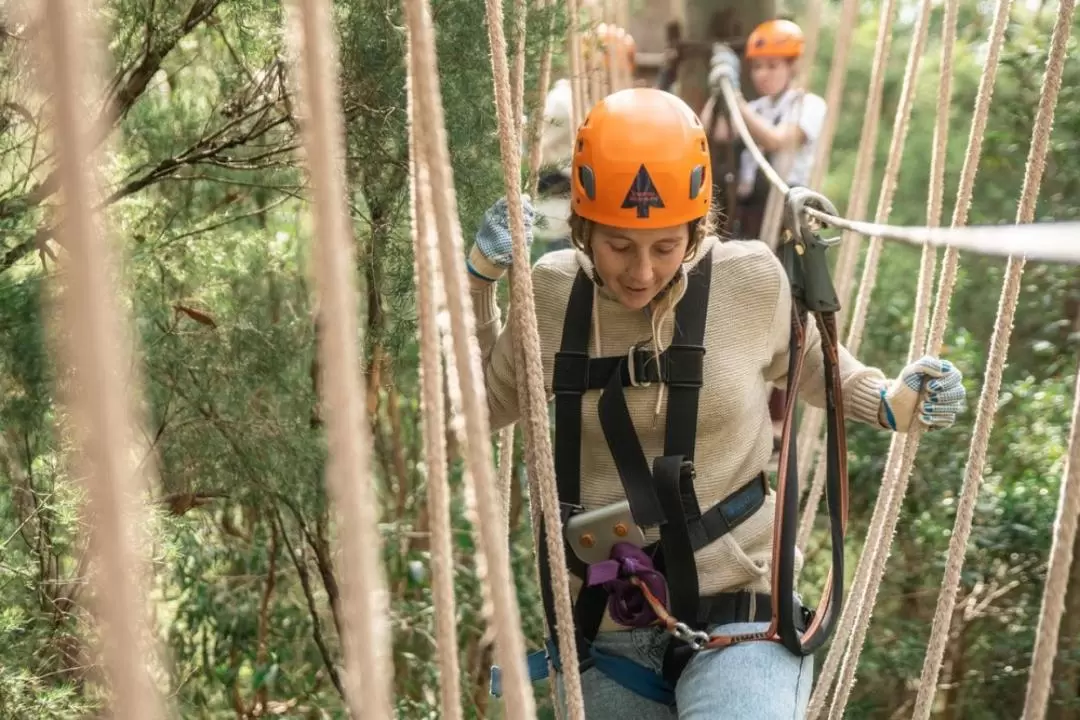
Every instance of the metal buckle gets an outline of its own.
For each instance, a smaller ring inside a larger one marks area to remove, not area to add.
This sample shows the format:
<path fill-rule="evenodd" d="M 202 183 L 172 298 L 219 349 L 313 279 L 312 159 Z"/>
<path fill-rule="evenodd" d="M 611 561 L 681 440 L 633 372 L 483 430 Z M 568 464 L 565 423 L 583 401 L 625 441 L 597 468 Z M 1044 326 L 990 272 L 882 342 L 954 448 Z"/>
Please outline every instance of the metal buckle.
<path fill-rule="evenodd" d="M 637 361 L 639 351 L 645 355 L 645 359 L 641 364 L 640 369 L 643 375 L 647 375 L 647 369 L 649 362 L 653 359 L 651 355 L 640 346 L 635 344 L 629 348 L 627 356 L 627 363 L 630 385 L 633 387 L 650 387 L 652 383 L 647 380 L 638 381 L 637 375 L 639 370 Z"/>
<path fill-rule="evenodd" d="M 705 649 L 711 638 L 707 632 L 694 630 L 684 623 L 676 622 L 670 633 L 676 638 L 685 642 L 695 651 L 700 651 Z"/>

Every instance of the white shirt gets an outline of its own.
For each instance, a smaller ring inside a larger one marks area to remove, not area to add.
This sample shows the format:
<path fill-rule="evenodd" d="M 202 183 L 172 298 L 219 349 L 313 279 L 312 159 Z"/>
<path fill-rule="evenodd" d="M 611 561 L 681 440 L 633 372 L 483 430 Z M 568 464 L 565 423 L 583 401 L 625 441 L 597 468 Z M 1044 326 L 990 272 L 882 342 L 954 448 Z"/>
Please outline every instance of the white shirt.
<path fill-rule="evenodd" d="M 774 159 L 775 164 L 789 185 L 809 185 L 817 141 L 822 131 L 827 109 L 824 99 L 812 93 L 788 89 L 774 100 L 771 96 L 763 96 L 748 102 L 749 107 L 771 125 L 797 124 L 806 136 L 805 142 L 793 152 L 785 152 L 786 157 Z M 741 154 L 739 178 L 740 184 L 753 184 L 758 165 L 750 152 L 744 149 Z"/>
<path fill-rule="evenodd" d="M 571 111 L 573 99 L 570 81 L 564 78 L 555 82 L 546 97 L 541 132 L 541 166 L 554 167 L 569 177 L 574 139 L 574 131 L 571 127 Z"/>

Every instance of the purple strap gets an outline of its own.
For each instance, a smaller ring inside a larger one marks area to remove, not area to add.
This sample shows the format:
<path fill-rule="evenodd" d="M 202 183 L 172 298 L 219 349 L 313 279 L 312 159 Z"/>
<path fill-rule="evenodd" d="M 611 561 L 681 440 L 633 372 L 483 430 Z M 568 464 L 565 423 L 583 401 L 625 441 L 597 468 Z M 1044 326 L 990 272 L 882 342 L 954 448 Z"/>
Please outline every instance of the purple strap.
<path fill-rule="evenodd" d="M 631 627 L 646 627 L 658 619 L 641 590 L 630 582 L 630 576 L 637 576 L 663 605 L 667 606 L 667 587 L 663 575 L 655 569 L 651 558 L 638 547 L 630 543 L 621 542 L 614 545 L 609 560 L 591 564 L 587 569 L 587 586 L 601 585 L 609 593 L 608 610 L 613 619 L 621 625 Z"/>

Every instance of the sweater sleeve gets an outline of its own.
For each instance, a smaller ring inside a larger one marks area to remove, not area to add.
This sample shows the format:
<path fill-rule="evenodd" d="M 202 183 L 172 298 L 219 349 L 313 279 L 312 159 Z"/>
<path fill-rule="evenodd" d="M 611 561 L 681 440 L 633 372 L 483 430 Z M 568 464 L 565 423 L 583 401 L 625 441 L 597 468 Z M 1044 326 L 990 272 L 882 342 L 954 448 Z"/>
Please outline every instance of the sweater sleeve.
<path fill-rule="evenodd" d="M 882 427 L 879 416 L 881 387 L 886 384 L 885 376 L 878 368 L 865 366 L 842 345 L 839 345 L 839 362 L 844 406 L 848 416 L 878 427 Z M 781 385 L 786 385 L 788 365 L 792 304 L 791 290 L 787 276 L 780 263 L 776 262 L 779 281 L 771 327 L 770 348 L 771 360 L 766 370 L 766 379 Z M 801 397 L 814 406 L 821 408 L 825 407 L 824 361 L 819 330 L 812 316 L 808 316 L 804 345 L 804 361 L 798 391 Z"/>
<path fill-rule="evenodd" d="M 501 314 L 496 299 L 495 283 L 490 283 L 481 288 L 473 287 L 471 291 L 476 333 L 481 357 L 488 403 L 490 429 L 494 432 L 518 420 L 519 411 L 514 362 L 514 341 L 510 327 L 501 325 Z"/>

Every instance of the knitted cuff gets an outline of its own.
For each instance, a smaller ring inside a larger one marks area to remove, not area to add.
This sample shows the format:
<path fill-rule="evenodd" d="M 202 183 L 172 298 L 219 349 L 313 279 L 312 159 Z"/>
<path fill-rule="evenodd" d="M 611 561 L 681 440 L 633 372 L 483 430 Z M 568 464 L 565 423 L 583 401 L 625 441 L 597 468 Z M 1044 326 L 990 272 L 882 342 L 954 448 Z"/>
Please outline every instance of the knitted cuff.
<path fill-rule="evenodd" d="M 491 283 L 482 288 L 473 287 L 470 292 L 477 329 L 498 320 L 500 313 L 496 298 L 495 284 Z"/>
<path fill-rule="evenodd" d="M 881 388 L 887 384 L 883 377 L 876 372 L 871 373 L 861 373 L 849 379 L 844 388 L 845 409 L 850 417 L 880 428 L 888 429 L 888 425 L 883 425 L 879 413 L 881 406 Z"/>
<path fill-rule="evenodd" d="M 493 263 L 479 250 L 478 246 L 474 244 L 471 249 L 467 259 L 467 263 L 469 270 L 473 275 L 492 282 L 498 280 L 507 270 Z"/>

